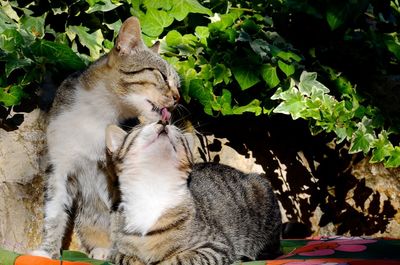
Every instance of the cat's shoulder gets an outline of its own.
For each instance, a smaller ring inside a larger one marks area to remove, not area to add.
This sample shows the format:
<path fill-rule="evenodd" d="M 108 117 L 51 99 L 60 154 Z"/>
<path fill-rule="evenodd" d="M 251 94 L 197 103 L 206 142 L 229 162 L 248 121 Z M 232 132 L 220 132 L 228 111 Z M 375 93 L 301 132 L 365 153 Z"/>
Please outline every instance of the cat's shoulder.
<path fill-rule="evenodd" d="M 208 180 L 212 181 L 218 179 L 251 179 L 255 177 L 259 177 L 260 175 L 256 173 L 247 173 L 240 170 L 231 166 L 224 164 L 212 162 L 204 162 L 200 163 L 193 164 L 192 170 L 190 174 L 190 179 L 196 179 L 196 181 L 201 181 Z"/>
<path fill-rule="evenodd" d="M 216 171 L 220 170 L 237 171 L 241 171 L 228 165 L 220 163 L 214 162 L 202 162 L 200 163 L 195 163 L 193 166 L 193 171 L 200 171 L 207 170 Z"/>
<path fill-rule="evenodd" d="M 239 182 L 246 183 L 258 183 L 269 186 L 271 184 L 265 175 L 266 174 L 262 174 L 253 172 L 248 173 L 228 165 L 212 162 L 204 162 L 200 163 L 193 164 L 192 170 L 189 176 L 189 186 L 200 184 L 203 185 L 204 182 L 227 181 Z"/>
<path fill-rule="evenodd" d="M 209 173 L 221 174 L 225 175 L 227 174 L 244 175 L 248 175 L 248 174 L 238 169 L 228 165 L 220 163 L 212 162 L 201 162 L 203 163 L 198 163 L 194 164 L 192 170 L 192 174 L 204 174 L 202 175 Z"/>
<path fill-rule="evenodd" d="M 60 110 L 64 107 L 72 105 L 75 99 L 75 95 L 78 88 L 79 77 L 82 75 L 83 71 L 78 71 L 71 74 L 65 79 L 63 81 L 57 89 L 55 95 L 54 99 L 51 106 L 50 111 L 51 116 L 54 116 L 59 113 Z"/>

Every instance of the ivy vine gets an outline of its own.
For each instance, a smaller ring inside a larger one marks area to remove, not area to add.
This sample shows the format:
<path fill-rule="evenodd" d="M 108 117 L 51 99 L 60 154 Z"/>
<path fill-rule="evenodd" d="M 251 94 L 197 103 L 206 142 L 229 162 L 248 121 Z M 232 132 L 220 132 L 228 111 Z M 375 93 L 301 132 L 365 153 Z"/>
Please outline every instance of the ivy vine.
<path fill-rule="evenodd" d="M 4 70 L 0 75 L 0 119 L 1 127 L 8 130 L 16 129 L 21 120 L 15 116 L 21 106 L 37 101 L 47 79 L 59 83 L 71 72 L 85 68 L 88 64 L 110 50 L 123 20 L 132 15 L 137 16 L 141 22 L 144 40 L 149 45 L 156 40 L 161 40 L 161 53 L 177 70 L 182 78 L 182 96 L 187 104 L 200 104 L 207 115 L 238 115 L 249 112 L 259 115 L 289 115 L 294 119 L 308 120 L 311 133 L 335 133 L 337 142 L 348 142 L 349 153 L 361 153 L 371 157 L 370 162 L 382 162 L 388 167 L 400 167 L 399 120 L 400 109 L 385 107 L 369 86 L 375 76 L 397 81 L 400 56 L 400 41 L 399 37 L 400 7 L 398 0 L 336 2 L 328 0 L 316 3 L 306 0 L 238 1 L 214 0 L 210 1 L 184 0 L 173 1 L 139 0 L 100 0 L 50 1 L 46 4 L 28 0 L 0 1 L 0 64 Z M 396 106 L 397 93 L 384 99 L 392 101 L 389 105 Z M 359 53 L 345 53 L 353 46 L 359 47 Z M 349 54 L 344 62 L 338 59 L 342 53 Z M 347 65 L 355 63 L 356 68 Z"/>

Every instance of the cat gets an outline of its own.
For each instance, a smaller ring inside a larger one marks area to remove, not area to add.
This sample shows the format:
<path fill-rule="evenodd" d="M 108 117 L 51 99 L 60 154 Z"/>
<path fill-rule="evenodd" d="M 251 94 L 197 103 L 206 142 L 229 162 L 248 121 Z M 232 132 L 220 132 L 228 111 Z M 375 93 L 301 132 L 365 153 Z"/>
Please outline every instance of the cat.
<path fill-rule="evenodd" d="M 193 137 L 168 124 L 163 118 L 158 122 L 140 125 L 128 133 L 115 125 L 110 125 L 106 131 L 106 144 L 112 170 L 118 178 L 120 190 L 120 199 L 112 215 L 111 227 L 113 244 L 108 259 L 117 264 L 141 265 L 146 264 L 174 265 L 199 264 L 230 264 L 244 257 L 254 259 L 265 250 L 271 256 L 280 255 L 281 218 L 277 200 L 268 181 L 259 174 L 247 174 L 226 165 L 211 163 L 193 163 Z"/>
<path fill-rule="evenodd" d="M 122 25 L 113 49 L 88 67 L 85 71 L 71 75 L 60 85 L 50 111 L 47 133 L 48 156 L 50 165 L 47 173 L 42 244 L 31 255 L 58 258 L 64 234 L 71 215 L 75 216 L 75 229 L 83 247 L 93 258 L 101 259 L 107 257 L 110 244 L 110 234 L 111 180 L 106 177 L 105 169 L 105 130 L 107 125 L 116 124 L 122 120 L 137 117 L 142 121 L 155 121 L 159 119 L 163 108 L 174 109 L 179 99 L 179 78 L 177 73 L 156 51 L 158 47 L 147 48 L 142 39 L 139 19 L 130 16 Z"/>

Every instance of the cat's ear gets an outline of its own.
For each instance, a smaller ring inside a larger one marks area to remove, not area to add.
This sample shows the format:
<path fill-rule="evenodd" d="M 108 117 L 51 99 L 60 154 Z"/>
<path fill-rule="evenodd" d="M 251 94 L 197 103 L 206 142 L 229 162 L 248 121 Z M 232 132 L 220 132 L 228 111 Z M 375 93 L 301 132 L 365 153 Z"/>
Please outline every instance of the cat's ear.
<path fill-rule="evenodd" d="M 150 48 L 152 51 L 158 54 L 160 49 L 160 41 L 156 41 Z"/>
<path fill-rule="evenodd" d="M 122 144 L 127 134 L 124 130 L 119 127 L 115 125 L 108 125 L 106 129 L 106 145 L 107 151 L 111 154 L 115 152 Z"/>
<path fill-rule="evenodd" d="M 131 17 L 124 21 L 120 29 L 115 45 L 115 50 L 121 55 L 126 55 L 130 54 L 132 50 L 140 48 L 144 46 L 141 35 L 141 29 L 139 20 L 135 17 Z"/>

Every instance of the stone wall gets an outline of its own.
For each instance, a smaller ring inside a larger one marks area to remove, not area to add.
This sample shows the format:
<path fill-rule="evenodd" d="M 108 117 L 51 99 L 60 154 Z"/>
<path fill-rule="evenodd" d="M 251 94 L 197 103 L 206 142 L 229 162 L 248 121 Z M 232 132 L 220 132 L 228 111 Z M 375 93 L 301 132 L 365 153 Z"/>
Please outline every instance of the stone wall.
<path fill-rule="evenodd" d="M 225 163 L 238 167 L 246 171 L 251 170 L 264 173 L 271 182 L 276 192 L 282 208 L 283 220 L 289 222 L 300 222 L 306 225 L 313 235 L 357 235 L 400 237 L 400 209 L 399 205 L 400 187 L 400 169 L 386 169 L 380 164 L 369 164 L 368 159 L 358 155 L 349 155 L 345 144 L 336 144 L 332 135 L 323 135 L 311 136 L 305 121 L 293 121 L 288 117 L 276 116 L 269 119 L 245 115 L 240 117 L 223 117 L 212 120 L 200 120 L 197 124 L 205 124 L 198 129 L 207 133 L 201 137 L 206 139 L 200 151 L 203 160 Z M 224 153 L 229 152 L 229 157 Z"/>
<path fill-rule="evenodd" d="M 244 171 L 263 173 L 271 182 L 279 198 L 284 222 L 302 222 L 311 230 L 313 235 L 331 235 L 335 234 L 354 235 L 388 236 L 400 238 L 400 169 L 387 170 L 381 165 L 372 165 L 360 156 L 349 156 L 345 145 L 337 145 L 329 135 L 311 136 L 305 123 L 282 117 L 268 119 L 246 116 L 211 119 L 201 116 L 192 116 L 193 123 L 199 133 L 196 151 L 197 161 L 212 161 L 224 163 L 238 168 Z M 45 153 L 44 134 L 45 120 L 39 110 L 25 115 L 25 120 L 18 130 L 6 132 L 0 128 L 0 247 L 20 252 L 25 252 L 36 247 L 40 243 L 43 212 L 43 178 L 44 166 L 41 159 Z M 76 238 L 73 242 L 73 248 L 80 248 Z"/>
<path fill-rule="evenodd" d="M 43 186 L 43 171 L 40 166 L 41 164 L 41 159 L 44 149 L 44 123 L 39 110 L 36 110 L 24 116 L 25 120 L 18 130 L 7 132 L 0 128 L 0 247 L 21 252 L 31 249 L 37 245 L 42 224 Z"/>

